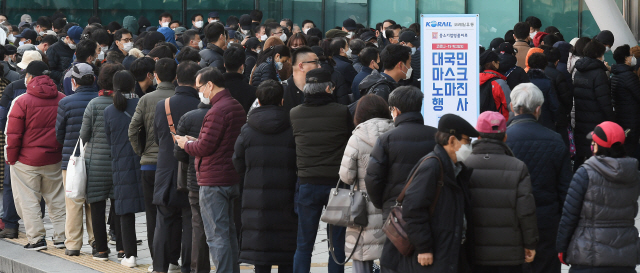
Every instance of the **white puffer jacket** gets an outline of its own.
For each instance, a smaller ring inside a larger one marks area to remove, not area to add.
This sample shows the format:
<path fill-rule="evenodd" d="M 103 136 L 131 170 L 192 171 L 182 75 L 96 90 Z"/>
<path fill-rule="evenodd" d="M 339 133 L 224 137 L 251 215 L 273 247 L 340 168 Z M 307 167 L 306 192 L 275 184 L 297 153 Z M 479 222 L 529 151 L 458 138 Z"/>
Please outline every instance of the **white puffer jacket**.
<path fill-rule="evenodd" d="M 339 174 L 342 181 L 351 185 L 357 181 L 360 191 L 366 191 L 365 178 L 367 165 L 368 165 L 370 154 L 379 136 L 395 127 L 391 119 L 374 118 L 360 124 L 355 129 L 352 136 L 349 140 L 343 156 Z M 364 231 L 353 256 L 353 260 L 364 261 L 372 261 L 380 258 L 386 237 L 382 229 L 384 221 L 382 214 L 382 210 L 376 209 L 370 201 L 367 208 L 368 214 L 368 225 Z M 345 247 L 345 253 L 348 257 L 354 248 L 360 228 L 352 227 L 348 227 L 346 232 Z"/>

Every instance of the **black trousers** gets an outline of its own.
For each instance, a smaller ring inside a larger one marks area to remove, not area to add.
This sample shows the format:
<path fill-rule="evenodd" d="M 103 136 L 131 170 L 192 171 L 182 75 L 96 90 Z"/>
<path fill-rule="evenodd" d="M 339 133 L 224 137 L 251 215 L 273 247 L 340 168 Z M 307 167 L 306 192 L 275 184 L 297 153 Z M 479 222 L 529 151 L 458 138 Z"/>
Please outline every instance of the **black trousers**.
<path fill-rule="evenodd" d="M 90 204 L 91 214 L 92 214 L 91 221 L 92 222 L 95 240 L 95 247 L 98 252 L 106 252 L 108 249 L 107 234 L 105 217 L 106 215 L 106 200 L 95 202 Z M 114 205 L 114 200 L 111 199 L 111 207 L 115 206 Z M 116 237 L 119 239 L 120 236 L 116 233 Z M 117 217 L 115 214 L 112 216 Z"/>
<path fill-rule="evenodd" d="M 132 256 L 137 257 L 137 240 L 135 228 L 135 213 L 130 213 L 122 215 L 116 215 L 114 212 L 113 216 L 116 235 L 116 249 L 119 251 L 124 251 L 127 258 Z"/>
<path fill-rule="evenodd" d="M 524 268 L 523 272 L 528 273 L 561 273 L 561 264 L 558 258 L 558 254 L 556 250 L 556 240 L 558 228 L 546 228 L 544 229 L 539 229 L 539 242 L 536 248 L 536 255 L 534 261 L 531 263 L 525 263 L 523 267 Z"/>
<path fill-rule="evenodd" d="M 153 246 L 155 230 L 156 229 L 157 207 L 153 203 L 153 197 L 155 181 L 155 170 L 153 171 L 141 171 L 141 178 L 143 186 L 143 191 L 145 207 L 146 220 L 147 234 L 148 246 L 152 260 L 154 257 L 154 253 Z"/>
<path fill-rule="evenodd" d="M 272 265 L 255 265 L 255 273 L 271 273 Z M 290 265 L 278 265 L 278 273 L 292 273 L 293 271 L 293 266 L 292 264 Z"/>
<path fill-rule="evenodd" d="M 178 207 L 157 206 L 157 214 L 156 229 L 154 237 L 154 248 L 153 267 L 156 272 L 167 272 L 169 263 L 178 265 L 178 259 L 181 258 L 183 262 L 181 271 L 185 273 L 189 273 L 191 269 L 192 233 L 191 222 L 192 218 L 190 206 L 182 208 Z"/>
<path fill-rule="evenodd" d="M 189 200 L 192 216 L 191 220 L 192 222 L 192 240 L 191 267 L 194 273 L 206 273 L 210 272 L 211 264 L 210 266 L 209 252 L 209 248 L 207 244 L 202 217 L 200 211 L 199 192 L 195 191 L 189 191 Z"/>

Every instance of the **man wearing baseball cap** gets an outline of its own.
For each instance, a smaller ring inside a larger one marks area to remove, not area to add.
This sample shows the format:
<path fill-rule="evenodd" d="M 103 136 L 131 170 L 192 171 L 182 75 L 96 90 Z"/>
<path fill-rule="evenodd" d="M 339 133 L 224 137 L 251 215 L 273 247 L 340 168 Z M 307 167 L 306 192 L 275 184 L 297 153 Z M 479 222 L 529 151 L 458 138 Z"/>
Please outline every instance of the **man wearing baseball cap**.
<path fill-rule="evenodd" d="M 27 44 L 31 44 L 35 45 L 36 44 L 37 34 L 34 30 L 27 28 L 20 33 L 20 34 L 15 36 L 17 42 L 18 41 L 19 42 L 19 46 L 21 46 Z"/>
<path fill-rule="evenodd" d="M 209 12 L 208 17 L 208 22 L 211 23 L 216 22 L 220 22 L 219 13 L 215 11 L 211 11 L 213 12 Z"/>
<path fill-rule="evenodd" d="M 67 32 L 67 36 L 49 47 L 46 53 L 48 59 L 51 72 L 50 78 L 55 81 L 53 82 L 59 83 L 62 81 L 64 70 L 68 68 L 72 63 L 74 54 L 75 54 L 77 45 L 80 41 L 83 30 L 80 26 L 72 26 Z"/>
<path fill-rule="evenodd" d="M 421 67 L 420 39 L 415 32 L 407 30 L 401 33 L 399 37 L 399 44 L 411 48 L 412 54 L 411 53 L 412 65 L 412 74 L 411 78 L 403 83 L 401 81 L 401 85 L 408 85 L 410 84 L 416 87 L 421 88 L 421 82 L 420 84 L 421 74 Z"/>
<path fill-rule="evenodd" d="M 349 18 L 343 21 L 342 31 L 347 32 L 348 34 L 346 37 L 350 39 L 353 38 L 354 38 L 354 34 L 357 29 L 356 23 L 354 19 Z"/>
<path fill-rule="evenodd" d="M 523 68 L 517 66 L 517 56 L 516 58 L 517 51 L 511 43 L 505 42 L 499 45 L 495 51 L 499 57 L 499 65 L 498 72 L 505 76 L 507 78 L 506 82 L 510 89 L 515 88 L 518 84 L 530 82 L 529 78 Z M 510 101 L 510 97 L 506 97 L 507 105 Z"/>
<path fill-rule="evenodd" d="M 26 250 L 42 250 L 47 248 L 46 235 L 39 204 L 43 197 L 48 207 L 48 212 L 54 228 L 53 237 L 53 243 L 56 248 L 64 248 L 65 234 L 65 209 L 64 192 L 61 169 L 62 145 L 56 141 L 55 124 L 59 101 L 65 96 L 57 90 L 53 81 L 47 76 L 49 72 L 48 67 L 43 61 L 33 61 L 28 65 L 25 80 L 27 84 L 26 94 L 16 98 L 10 110 L 6 130 L 6 161 L 10 166 L 13 195 L 17 212 L 24 222 L 28 244 L 24 246 Z"/>
<path fill-rule="evenodd" d="M 467 272 L 469 268 L 469 258 L 466 254 L 470 245 L 468 231 L 473 228 L 470 216 L 471 211 L 468 184 L 472 170 L 466 167 L 463 163 L 472 152 L 471 145 L 471 138 L 480 136 L 474 127 L 461 117 L 454 114 L 445 114 L 440 118 L 435 136 L 436 144 L 433 151 L 418 161 L 412 172 L 407 174 L 408 179 L 412 179 L 412 184 L 406 190 L 402 206 L 403 217 L 406 222 L 405 230 L 415 250 L 410 258 L 399 257 L 400 253 L 396 251 L 396 259 L 401 261 L 396 272 L 416 272 L 413 268 L 423 268 L 428 266 L 428 270 L 418 272 Z M 430 212 L 430 205 L 434 203 L 433 212 Z M 388 266 L 381 259 L 381 266 Z M 434 229 L 428 227 L 439 227 Z"/>
<path fill-rule="evenodd" d="M 69 71 L 71 78 L 70 82 L 74 93 L 60 100 L 57 112 L 56 131 L 56 139 L 63 146 L 62 151 L 62 176 L 63 184 L 66 184 L 66 172 L 69 159 L 73 151 L 79 136 L 85 109 L 90 101 L 94 98 L 98 96 L 98 89 L 96 88 L 93 67 L 86 63 L 76 63 Z M 79 256 L 83 241 L 83 205 L 87 215 L 86 222 L 89 244 L 94 241 L 90 209 L 84 198 L 78 199 L 65 198 L 66 210 L 67 217 L 65 234 L 66 236 L 65 246 L 66 246 L 65 254 L 71 256 Z M 97 44 L 94 42 L 94 49 Z"/>
<path fill-rule="evenodd" d="M 474 244 L 477 253 L 483 254 L 476 256 L 474 267 L 480 272 L 518 272 L 524 262 L 532 262 L 535 256 L 535 250 L 538 240 L 538 233 L 535 201 L 533 196 L 530 176 L 525 163 L 515 158 L 508 146 L 503 142 L 507 139 L 506 130 L 506 119 L 499 112 L 487 111 L 479 115 L 476 128 L 480 136 L 478 140 L 474 142 L 472 154 L 464 162 L 466 166 L 474 170 L 469 181 L 473 220 L 472 226 L 475 232 Z M 504 240 L 504 238 L 522 238 L 518 240 Z"/>

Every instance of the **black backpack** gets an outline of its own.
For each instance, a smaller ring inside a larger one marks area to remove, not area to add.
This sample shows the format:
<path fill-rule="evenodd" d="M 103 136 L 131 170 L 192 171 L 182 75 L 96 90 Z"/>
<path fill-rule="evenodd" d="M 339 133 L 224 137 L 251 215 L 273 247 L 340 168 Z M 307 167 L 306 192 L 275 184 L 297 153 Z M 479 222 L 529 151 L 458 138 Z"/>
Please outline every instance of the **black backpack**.
<path fill-rule="evenodd" d="M 481 85 L 480 86 L 480 113 L 487 111 L 493 111 L 500 112 L 495 103 L 495 101 L 492 92 L 492 83 L 499 78 L 493 78 Z"/>

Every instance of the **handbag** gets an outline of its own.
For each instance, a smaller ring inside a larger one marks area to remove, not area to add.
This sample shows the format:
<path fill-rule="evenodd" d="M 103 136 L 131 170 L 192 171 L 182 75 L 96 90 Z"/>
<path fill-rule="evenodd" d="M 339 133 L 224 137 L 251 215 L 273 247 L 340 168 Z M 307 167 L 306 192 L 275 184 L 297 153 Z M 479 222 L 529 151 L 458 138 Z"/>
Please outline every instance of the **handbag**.
<path fill-rule="evenodd" d="M 438 160 L 440 168 L 440 174 L 436 189 L 435 196 L 429 208 L 430 215 L 433 215 L 442 188 L 444 184 L 443 179 L 444 172 L 441 160 L 435 156 L 428 156 L 422 160 L 414 170 L 407 183 L 398 197 L 396 201 L 396 205 L 392 207 L 389 215 L 382 228 L 388 239 L 389 239 L 402 255 L 407 256 L 411 255 L 414 250 L 414 246 L 412 245 L 404 228 L 406 221 L 404 221 L 402 213 L 402 204 L 406 191 L 412 182 L 415 176 L 417 170 L 427 159 L 434 158 Z"/>
<path fill-rule="evenodd" d="M 188 163 L 180 162 L 178 164 L 177 181 L 176 190 L 183 192 L 188 192 L 187 184 L 188 184 L 187 180 L 188 168 Z M 176 142 L 175 138 L 176 132 L 170 109 L 170 97 L 165 100 L 165 110 L 169 128 L 173 139 L 174 143 Z"/>
<path fill-rule="evenodd" d="M 339 180 L 336 188 L 332 189 L 329 198 L 326 208 L 320 219 L 327 224 L 345 227 L 352 226 L 366 227 L 368 223 L 367 205 L 368 199 L 366 192 L 360 191 L 358 183 L 350 189 L 340 188 L 341 181 Z"/>
<path fill-rule="evenodd" d="M 85 164 L 85 149 L 86 145 L 83 145 L 82 139 L 79 138 L 75 146 L 72 154 L 69 160 L 67 168 L 66 177 L 65 193 L 67 198 L 74 199 L 84 199 L 86 195 L 87 179 Z M 79 156 L 75 156 L 77 147 L 80 146 L 80 151 Z"/>

